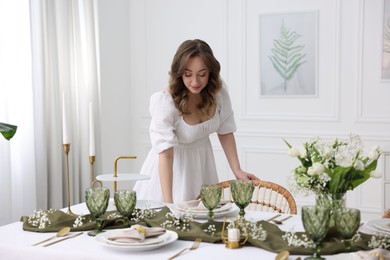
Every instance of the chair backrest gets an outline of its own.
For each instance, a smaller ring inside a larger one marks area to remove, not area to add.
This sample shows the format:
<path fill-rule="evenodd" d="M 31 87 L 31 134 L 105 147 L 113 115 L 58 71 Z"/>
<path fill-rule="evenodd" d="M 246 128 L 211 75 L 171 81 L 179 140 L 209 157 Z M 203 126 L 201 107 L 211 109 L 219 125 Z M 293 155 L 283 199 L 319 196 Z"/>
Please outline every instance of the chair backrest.
<path fill-rule="evenodd" d="M 254 184 L 255 188 L 253 193 L 252 202 L 248 205 L 247 209 L 252 210 L 262 211 L 277 212 L 285 214 L 297 214 L 297 208 L 295 200 L 290 192 L 286 189 L 280 185 L 272 182 L 260 180 L 251 180 Z M 216 184 L 223 187 L 222 200 L 229 200 L 233 202 L 230 189 L 230 183 L 235 180 L 227 180 Z"/>
<path fill-rule="evenodd" d="M 383 218 L 390 218 L 390 209 L 387 209 L 384 213 Z"/>

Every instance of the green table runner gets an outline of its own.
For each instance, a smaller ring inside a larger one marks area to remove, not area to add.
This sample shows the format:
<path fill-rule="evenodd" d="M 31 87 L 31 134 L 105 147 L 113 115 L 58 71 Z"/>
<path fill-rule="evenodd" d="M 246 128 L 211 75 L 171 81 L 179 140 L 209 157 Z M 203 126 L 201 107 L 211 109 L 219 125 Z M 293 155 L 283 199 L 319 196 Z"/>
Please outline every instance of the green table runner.
<path fill-rule="evenodd" d="M 221 234 L 223 223 L 217 221 L 202 223 L 191 220 L 173 218 L 173 215 L 167 206 L 158 211 L 136 209 L 134 218 L 130 221 L 130 225 L 137 224 L 152 227 L 163 227 L 178 233 L 179 239 L 192 241 L 200 237 L 204 242 L 217 243 L 222 243 Z M 70 215 L 58 210 L 49 210 L 47 211 L 38 211 L 31 215 L 22 217 L 23 225 L 23 230 L 35 232 L 56 232 L 64 227 L 71 227 L 71 231 L 81 231 L 92 230 L 96 227 L 91 215 L 76 216 Z M 312 248 L 306 248 L 302 246 L 289 246 L 285 238 L 282 238 L 286 233 L 273 224 L 263 221 L 257 221 L 250 225 L 258 227 L 266 234 L 266 239 L 263 241 L 254 236 L 249 236 L 248 240 L 245 246 L 250 245 L 264 249 L 276 253 L 286 250 L 293 255 L 312 255 Z M 321 244 L 321 254 L 326 255 L 335 254 L 344 252 L 344 245 L 332 230 L 328 234 L 328 235 Z M 123 220 L 119 214 L 115 211 L 110 211 L 105 213 L 103 217 L 103 229 L 112 229 L 125 228 Z M 361 239 L 352 244 L 352 251 L 365 250 L 370 250 L 369 242 L 373 236 L 360 233 Z M 296 232 L 295 235 L 301 237 L 305 232 Z"/>

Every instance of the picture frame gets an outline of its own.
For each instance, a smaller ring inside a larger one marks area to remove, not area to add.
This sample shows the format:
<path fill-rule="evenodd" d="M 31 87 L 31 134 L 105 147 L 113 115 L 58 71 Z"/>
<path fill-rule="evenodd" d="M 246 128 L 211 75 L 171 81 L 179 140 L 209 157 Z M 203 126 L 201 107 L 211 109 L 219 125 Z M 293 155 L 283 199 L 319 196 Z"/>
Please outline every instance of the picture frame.
<path fill-rule="evenodd" d="M 316 97 L 318 94 L 318 74 L 317 69 L 318 65 L 318 11 L 304 11 L 300 12 L 265 14 L 260 15 L 260 97 L 274 97 L 293 96 Z"/>
<path fill-rule="evenodd" d="M 383 24 L 382 45 L 382 55 L 381 74 L 381 80 L 386 81 L 390 81 L 390 0 L 383 0 Z"/>

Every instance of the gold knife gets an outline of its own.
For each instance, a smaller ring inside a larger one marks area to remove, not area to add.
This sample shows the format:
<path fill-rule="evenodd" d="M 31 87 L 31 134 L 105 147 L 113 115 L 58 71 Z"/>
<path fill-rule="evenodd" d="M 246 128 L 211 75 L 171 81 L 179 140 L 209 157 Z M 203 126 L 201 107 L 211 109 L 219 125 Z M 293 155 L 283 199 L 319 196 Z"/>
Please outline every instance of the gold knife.
<path fill-rule="evenodd" d="M 74 238 L 84 233 L 82 232 L 78 233 L 77 233 L 71 236 L 65 237 L 63 238 L 50 243 L 43 245 L 43 247 L 46 247 L 62 241 L 72 238 Z"/>
<path fill-rule="evenodd" d="M 278 214 L 274 216 L 264 221 L 270 221 L 282 215 L 280 214 Z"/>

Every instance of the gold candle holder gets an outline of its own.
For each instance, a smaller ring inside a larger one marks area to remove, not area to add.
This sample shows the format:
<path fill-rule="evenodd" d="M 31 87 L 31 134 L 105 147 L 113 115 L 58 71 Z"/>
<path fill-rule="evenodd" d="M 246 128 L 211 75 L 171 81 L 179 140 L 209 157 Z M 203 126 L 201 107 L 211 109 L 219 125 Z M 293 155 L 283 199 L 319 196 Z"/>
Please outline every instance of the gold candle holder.
<path fill-rule="evenodd" d="M 91 187 L 93 187 L 95 178 L 94 175 L 94 168 L 95 156 L 89 156 L 90 168 L 91 185 Z"/>
<path fill-rule="evenodd" d="M 69 169 L 69 160 L 70 144 L 63 144 L 63 149 L 65 153 L 66 159 L 66 169 L 67 187 L 67 196 L 68 210 L 66 213 L 70 215 L 76 215 L 71 211 L 70 206 L 70 186 Z"/>
<path fill-rule="evenodd" d="M 248 233 L 247 231 L 245 236 L 240 235 L 240 229 L 237 220 L 234 220 L 232 228 L 228 229 L 228 235 L 226 238 L 225 234 L 226 218 L 225 216 L 222 228 L 221 237 L 222 240 L 226 247 L 226 248 L 233 249 L 241 248 L 241 246 L 245 244 L 248 239 Z"/>

